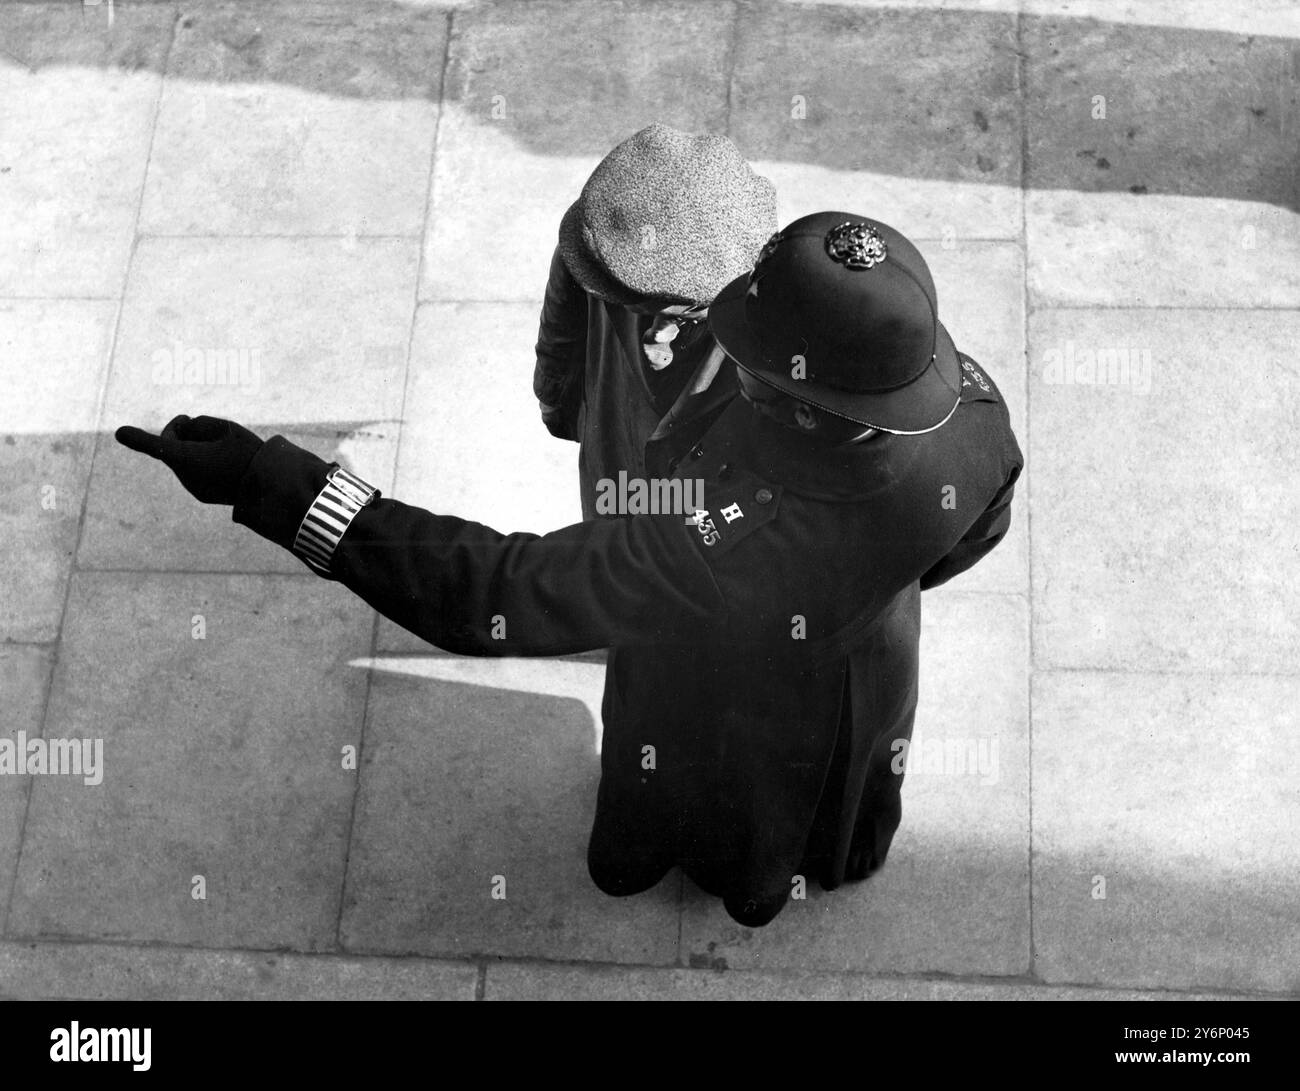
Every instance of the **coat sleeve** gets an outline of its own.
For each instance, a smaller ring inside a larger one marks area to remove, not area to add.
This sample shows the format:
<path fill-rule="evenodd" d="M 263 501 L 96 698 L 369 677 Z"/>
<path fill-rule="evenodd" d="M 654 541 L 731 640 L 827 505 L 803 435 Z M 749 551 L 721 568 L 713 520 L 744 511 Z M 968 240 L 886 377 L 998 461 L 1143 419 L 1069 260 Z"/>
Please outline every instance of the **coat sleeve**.
<path fill-rule="evenodd" d="M 1011 503 L 1021 466 L 1017 464 L 1013 466 L 1006 481 L 995 495 L 989 506 L 947 555 L 925 572 L 920 581 L 921 591 L 939 586 L 973 566 L 996 546 L 1006 534 L 1010 526 Z"/>
<path fill-rule="evenodd" d="M 588 302 L 586 294 L 567 269 L 557 248 L 552 259 L 540 321 L 533 386 L 541 408 L 543 421 L 551 433 L 559 438 L 578 440 L 578 411 L 583 391 L 583 374 L 586 356 Z"/>
<path fill-rule="evenodd" d="M 723 621 L 724 604 L 708 567 L 695 548 L 680 516 L 637 516 L 580 523 L 542 536 L 526 533 L 502 534 L 478 523 L 439 515 L 389 499 L 380 499 L 358 512 L 332 557 L 331 575 L 385 616 L 438 647 L 458 654 L 485 656 L 540 656 L 667 641 L 693 643 Z M 244 479 L 232 518 L 278 544 L 291 549 L 300 522 L 325 482 L 328 464 L 277 435 L 263 444 Z"/>

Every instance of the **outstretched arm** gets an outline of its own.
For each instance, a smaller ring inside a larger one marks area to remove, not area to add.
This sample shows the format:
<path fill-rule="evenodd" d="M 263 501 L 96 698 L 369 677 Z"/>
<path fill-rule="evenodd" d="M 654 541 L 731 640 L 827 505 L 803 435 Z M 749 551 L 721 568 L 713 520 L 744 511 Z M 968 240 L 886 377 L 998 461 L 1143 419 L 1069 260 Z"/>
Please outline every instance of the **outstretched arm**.
<path fill-rule="evenodd" d="M 610 646 L 697 639 L 726 613 L 718 589 L 680 516 L 639 516 L 577 524 L 546 535 L 500 533 L 478 523 L 426 511 L 393 500 L 378 499 L 357 510 L 330 516 L 344 529 L 320 574 L 342 583 L 385 616 L 443 649 L 465 655 L 512 656 L 555 655 Z M 302 521 L 324 488 L 331 465 L 277 435 L 265 443 L 230 421 L 176 418 L 159 437 L 131 428 L 118 430 L 119 441 L 169 464 L 186 488 L 206 502 L 233 504 L 233 519 L 283 547 L 293 549 Z"/>

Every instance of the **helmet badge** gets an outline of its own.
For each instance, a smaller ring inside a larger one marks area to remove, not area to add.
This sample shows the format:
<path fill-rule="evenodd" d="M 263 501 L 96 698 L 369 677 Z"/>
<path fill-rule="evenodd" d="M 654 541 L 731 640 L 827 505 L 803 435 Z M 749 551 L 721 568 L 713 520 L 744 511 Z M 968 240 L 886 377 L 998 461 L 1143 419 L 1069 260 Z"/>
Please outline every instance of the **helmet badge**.
<path fill-rule="evenodd" d="M 825 239 L 826 251 L 832 260 L 854 270 L 870 269 L 887 259 L 886 242 L 870 224 L 846 222 L 830 229 Z"/>
<path fill-rule="evenodd" d="M 756 261 L 755 265 L 761 265 L 771 258 L 784 238 L 782 231 L 777 231 L 768 240 L 762 248 Z"/>
<path fill-rule="evenodd" d="M 780 244 L 785 240 L 781 231 L 777 231 L 769 239 L 762 248 L 749 275 L 747 295 L 752 298 L 757 298 L 758 292 L 758 284 L 764 274 L 766 265 L 776 252 Z"/>

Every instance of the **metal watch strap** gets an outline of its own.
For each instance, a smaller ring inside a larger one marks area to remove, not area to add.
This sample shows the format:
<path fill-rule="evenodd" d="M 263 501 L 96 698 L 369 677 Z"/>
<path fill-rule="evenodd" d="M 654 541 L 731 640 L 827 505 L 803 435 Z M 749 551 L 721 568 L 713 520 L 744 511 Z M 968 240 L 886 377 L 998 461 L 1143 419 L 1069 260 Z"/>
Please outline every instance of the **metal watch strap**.
<path fill-rule="evenodd" d="M 321 491 L 302 520 L 292 547 L 296 555 L 319 572 L 328 573 L 330 560 L 343 535 L 359 511 L 379 495 L 379 491 L 360 478 L 334 463 Z"/>

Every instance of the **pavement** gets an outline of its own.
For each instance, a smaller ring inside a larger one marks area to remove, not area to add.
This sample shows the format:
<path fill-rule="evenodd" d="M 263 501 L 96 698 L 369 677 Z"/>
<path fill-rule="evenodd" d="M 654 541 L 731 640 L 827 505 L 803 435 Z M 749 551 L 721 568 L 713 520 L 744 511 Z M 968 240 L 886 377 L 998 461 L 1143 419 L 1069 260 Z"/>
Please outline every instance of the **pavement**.
<path fill-rule="evenodd" d="M 102 739 L 100 776 L 0 774 L 0 997 L 117 997 L 820 997 L 989 999 L 1300 995 L 1300 453 L 1299 14 L 1288 2 L 661 2 L 104 2 L 0 6 L 0 539 L 2 739 Z M 584 854 L 598 778 L 600 655 L 553 661 L 466 661 L 425 646 L 289 556 L 189 498 L 165 469 L 114 444 L 118 424 L 159 428 L 176 413 L 225 415 L 338 460 L 401 499 L 510 530 L 547 531 L 579 519 L 575 449 L 544 432 L 530 390 L 537 316 L 559 218 L 605 151 L 652 120 L 728 133 L 779 189 L 781 221 L 829 207 L 876 216 L 915 238 L 933 268 L 945 325 L 1002 386 L 1027 460 L 1010 535 L 986 562 L 925 598 L 919 744 L 929 760 L 907 778 L 903 823 L 885 869 L 866 883 L 796 899 L 768 929 L 742 929 L 676 872 L 644 896 L 610 900 L 588 881 Z"/>

